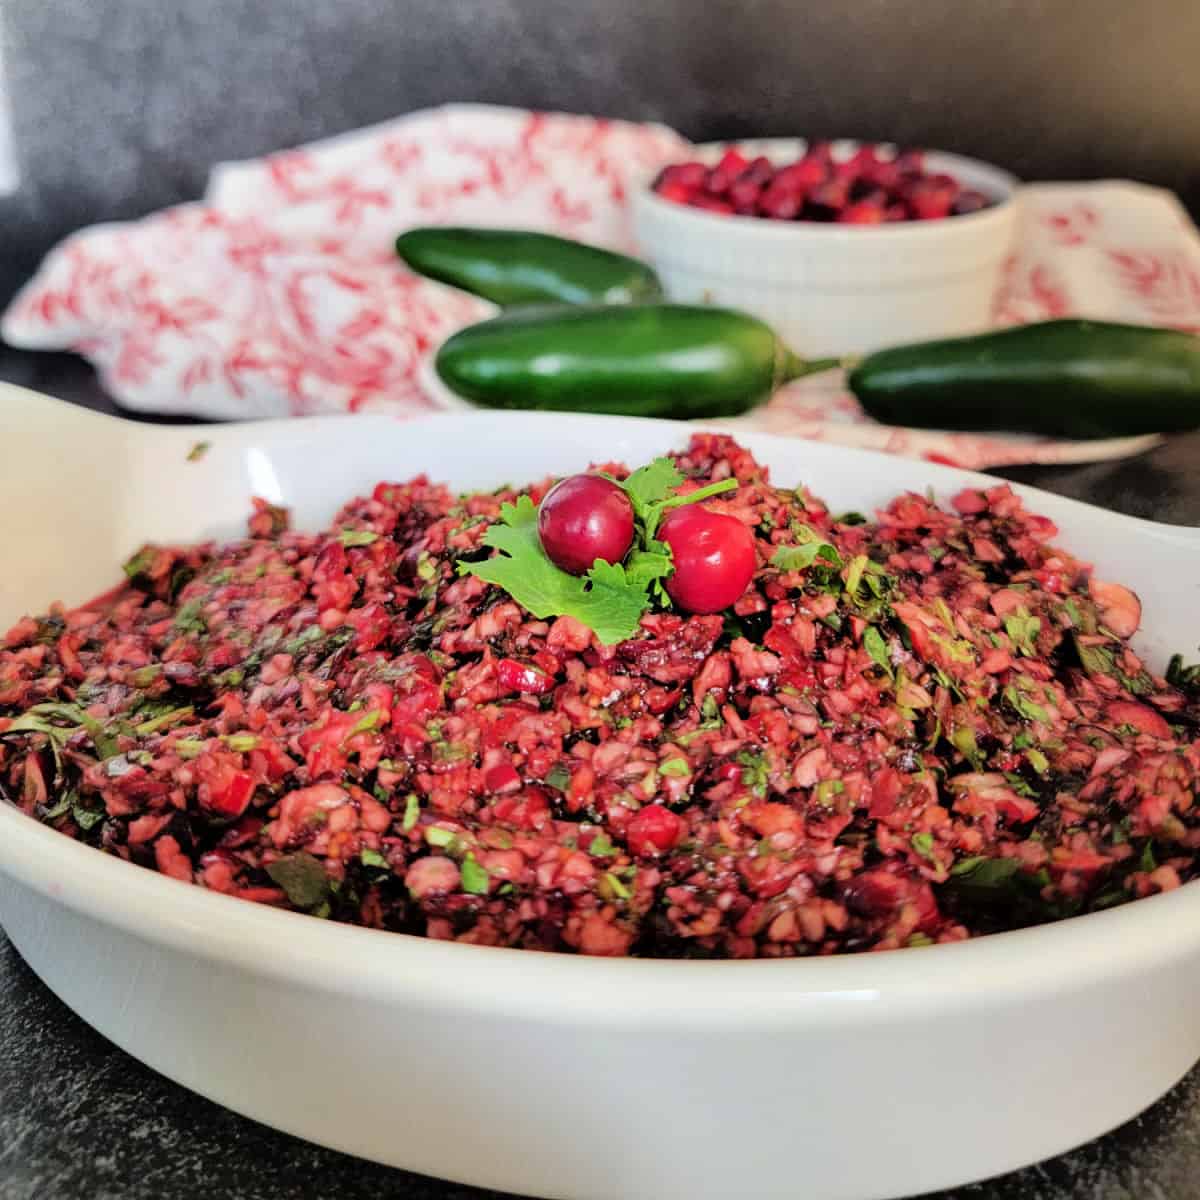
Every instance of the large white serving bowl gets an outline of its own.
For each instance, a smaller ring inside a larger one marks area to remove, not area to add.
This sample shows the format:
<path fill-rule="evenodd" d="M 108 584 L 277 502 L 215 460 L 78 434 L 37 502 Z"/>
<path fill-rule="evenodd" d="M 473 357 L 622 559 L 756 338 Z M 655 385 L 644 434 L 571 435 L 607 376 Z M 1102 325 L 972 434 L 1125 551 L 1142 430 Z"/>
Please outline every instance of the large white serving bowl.
<path fill-rule="evenodd" d="M 947 173 L 992 199 L 992 206 L 968 215 L 866 226 L 716 214 L 664 199 L 652 190 L 650 177 L 640 180 L 630 191 L 635 234 L 642 256 L 653 264 L 670 299 L 688 303 L 709 303 L 745 310 L 770 323 L 794 351 L 806 357 L 867 353 L 887 346 L 976 332 L 988 327 L 1017 223 L 1017 185 L 1010 173 L 976 160 L 939 151 L 926 154 L 928 171 Z M 749 157 L 763 154 L 779 165 L 798 159 L 806 144 L 800 139 L 762 139 L 734 144 Z M 697 146 L 694 159 L 715 164 L 728 144 Z M 833 147 L 837 157 L 848 157 L 860 143 L 840 142 Z"/>
<path fill-rule="evenodd" d="M 121 1047 L 175 1081 L 254 1119 L 331 1147 L 432 1175 L 539 1196 L 594 1200 L 894 1198 L 988 1176 L 1055 1154 L 1113 1128 L 1163 1094 L 1200 1056 L 1200 887 L 1193 885 L 1108 912 L 962 944 L 819 960 L 736 962 L 617 961 L 471 947 L 346 927 L 217 895 L 101 855 L 0 804 L 0 921 L 27 962 L 70 1007 Z M 91 414 L 6 385 L 0 389 L 2 549 L 0 616 L 6 622 L 57 597 L 79 603 L 114 581 L 120 560 L 147 539 L 192 539 L 240 532 L 253 493 L 291 506 L 302 527 L 327 521 L 348 495 L 423 471 L 467 489 L 581 469 L 595 459 L 639 462 L 684 443 L 688 428 L 665 422 L 542 414 L 447 415 L 412 424 L 367 416 L 194 428 L 141 426 Z M 1139 643 L 1154 664 L 1197 643 L 1200 543 L 1196 535 L 1021 489 L 1061 526 L 1063 543 L 1141 591 L 1147 631 Z M 869 509 L 901 490 L 933 487 L 942 498 L 985 476 L 849 449 L 754 434 L 744 439 L 782 485 L 804 481 L 837 507 Z M 197 440 L 212 444 L 196 462 L 186 457 Z"/>

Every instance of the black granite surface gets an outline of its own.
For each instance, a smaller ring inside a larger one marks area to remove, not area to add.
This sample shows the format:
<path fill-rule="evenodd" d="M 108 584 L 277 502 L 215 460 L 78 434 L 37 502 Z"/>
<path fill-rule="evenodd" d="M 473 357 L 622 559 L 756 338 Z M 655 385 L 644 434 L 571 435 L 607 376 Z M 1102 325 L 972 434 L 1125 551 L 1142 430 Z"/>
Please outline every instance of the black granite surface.
<path fill-rule="evenodd" d="M 80 1021 L 40 983 L 0 934 L 0 1200 L 426 1200 L 497 1200 L 500 1194 L 440 1182 L 349 1158 L 274 1132 L 189 1093 L 142 1066 Z M 1072 1153 L 989 1182 L 942 1193 L 926 1200 L 1193 1200 L 1200 1195 L 1200 1070 L 1198 1066 L 1168 1095 L 1134 1121 Z M 1065 468 L 1019 468 L 1005 474 L 1051 490 L 1138 515 L 1176 523 L 1200 525 L 1200 434 L 1182 436 L 1139 458 L 1116 464 Z M 69 355 L 34 355 L 0 350 L 0 377 L 105 411 L 115 411 L 85 364 Z M 1019 1098 L 997 1097 L 998 1109 Z M 798 1178 L 797 1200 L 806 1194 Z"/>

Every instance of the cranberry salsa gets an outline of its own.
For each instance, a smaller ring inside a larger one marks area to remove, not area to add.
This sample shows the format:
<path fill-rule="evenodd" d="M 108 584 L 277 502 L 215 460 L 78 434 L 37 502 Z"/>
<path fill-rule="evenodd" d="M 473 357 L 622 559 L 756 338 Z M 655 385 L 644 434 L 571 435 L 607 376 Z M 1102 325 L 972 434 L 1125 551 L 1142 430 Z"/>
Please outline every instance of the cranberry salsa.
<path fill-rule="evenodd" d="M 804 488 L 782 488 L 731 438 L 699 433 L 684 452 L 633 472 L 609 463 L 574 481 L 461 496 L 420 476 L 348 502 L 325 532 L 292 532 L 284 511 L 257 500 L 246 537 L 224 545 L 146 546 L 125 565 L 126 582 L 90 604 L 19 621 L 0 651 L 0 780 L 6 797 L 35 819 L 108 854 L 220 893 L 333 920 L 463 942 L 605 955 L 773 957 L 921 946 L 1070 916 L 1175 888 L 1196 875 L 1200 825 L 1193 799 L 1200 763 L 1196 668 L 1154 675 L 1127 643 L 1141 621 L 1137 596 L 1052 545 L 1054 524 L 1027 512 L 1007 485 L 961 492 L 947 508 L 905 493 L 873 517 L 832 513 Z"/>
<path fill-rule="evenodd" d="M 738 149 L 730 147 L 713 167 L 695 160 L 669 165 L 660 172 L 652 187 L 664 199 L 716 213 L 777 219 L 866 224 L 936 219 L 972 213 L 990 206 L 992 201 L 980 191 L 962 186 L 952 175 L 927 169 L 924 151 L 865 144 L 846 157 L 836 157 L 831 142 L 811 141 L 802 156 L 790 163 L 776 164 L 764 156 L 747 157 Z"/>

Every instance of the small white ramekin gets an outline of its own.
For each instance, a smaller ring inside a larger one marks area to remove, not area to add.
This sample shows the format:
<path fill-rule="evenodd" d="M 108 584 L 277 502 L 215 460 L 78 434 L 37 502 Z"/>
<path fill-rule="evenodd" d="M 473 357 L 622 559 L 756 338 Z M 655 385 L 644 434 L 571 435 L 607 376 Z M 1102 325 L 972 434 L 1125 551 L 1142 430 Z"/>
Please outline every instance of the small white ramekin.
<path fill-rule="evenodd" d="M 864 353 L 890 345 L 986 329 L 1015 231 L 1017 181 L 1005 171 L 973 159 L 932 151 L 925 156 L 929 171 L 946 173 L 995 201 L 990 207 L 971 214 L 931 220 L 868 225 L 844 225 L 715 214 L 658 197 L 647 178 L 632 190 L 634 229 L 643 256 L 656 268 L 669 298 L 686 303 L 709 303 L 747 311 L 769 322 L 795 352 L 808 357 Z M 797 139 L 766 139 L 734 143 L 748 157 L 761 154 L 780 164 L 799 158 L 806 143 Z M 694 159 L 715 163 L 729 143 L 696 147 Z M 850 155 L 859 143 L 846 141 L 834 143 L 835 158 Z"/>

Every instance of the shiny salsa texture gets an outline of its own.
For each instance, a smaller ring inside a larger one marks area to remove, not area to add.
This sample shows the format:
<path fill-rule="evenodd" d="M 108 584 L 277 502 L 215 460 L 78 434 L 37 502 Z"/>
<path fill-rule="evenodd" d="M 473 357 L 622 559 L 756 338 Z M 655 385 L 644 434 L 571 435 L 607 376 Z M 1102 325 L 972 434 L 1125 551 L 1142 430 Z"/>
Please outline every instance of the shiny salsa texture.
<path fill-rule="evenodd" d="M 225 545 L 147 546 L 125 565 L 127 583 L 91 604 L 18 622 L 0 652 L 0 785 L 31 816 L 104 852 L 212 890 L 339 921 L 463 942 L 598 954 L 673 957 L 775 957 L 918 946 L 1074 915 L 1176 887 L 1195 875 L 1200 835 L 1192 800 L 1200 757 L 1193 675 L 1174 668 L 1171 682 L 1151 673 L 1127 644 L 1141 620 L 1137 597 L 1052 545 L 1053 523 L 1026 512 L 1008 486 L 960 493 L 948 509 L 905 493 L 873 518 L 832 514 L 803 488 L 779 488 L 731 438 L 700 433 L 674 461 L 688 490 L 733 477 L 740 486 L 705 503 L 753 531 L 758 563 L 749 587 L 725 613 L 687 616 L 658 601 L 633 638 L 608 646 L 572 616 L 536 620 L 497 586 L 459 569 L 492 553 L 481 542 L 505 502 L 525 493 L 537 502 L 553 483 L 461 496 L 422 477 L 349 501 L 326 532 L 290 532 L 286 513 L 257 500 L 246 538 Z"/>

